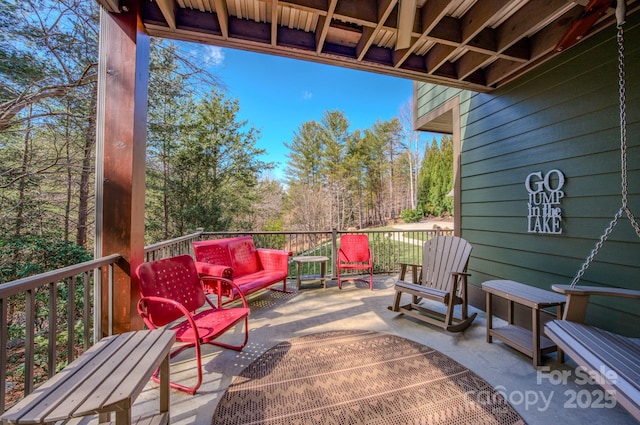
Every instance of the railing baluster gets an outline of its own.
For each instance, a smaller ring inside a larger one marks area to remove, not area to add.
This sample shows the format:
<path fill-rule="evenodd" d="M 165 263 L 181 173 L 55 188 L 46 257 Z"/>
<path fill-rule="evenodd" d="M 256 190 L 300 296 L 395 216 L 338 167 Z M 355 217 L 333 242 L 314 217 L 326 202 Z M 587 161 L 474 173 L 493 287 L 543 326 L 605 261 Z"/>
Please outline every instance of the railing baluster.
<path fill-rule="evenodd" d="M 25 318 L 26 321 L 25 326 L 25 360 L 24 383 L 24 394 L 25 396 L 29 394 L 33 391 L 33 381 L 34 359 L 35 335 L 35 289 L 26 290 L 25 299 L 26 306 L 25 313 L 26 313 Z"/>
<path fill-rule="evenodd" d="M 0 412 L 4 413 L 5 409 L 6 393 L 6 368 L 8 364 L 7 361 L 7 334 L 6 330 L 8 329 L 7 304 L 8 300 L 0 297 L 0 326 L 1 324 L 0 335 L 0 382 L 2 382 L 0 389 Z"/>
<path fill-rule="evenodd" d="M 67 278 L 68 288 L 67 317 L 67 349 L 68 363 L 72 362 L 75 356 L 74 352 L 75 328 L 75 318 L 76 314 L 75 301 L 75 276 Z"/>
<path fill-rule="evenodd" d="M 56 282 L 52 282 L 48 284 L 49 294 L 49 299 L 48 306 L 49 310 L 48 325 L 48 377 L 50 378 L 55 375 L 57 355 L 56 354 L 57 320 L 57 293 Z"/>
<path fill-rule="evenodd" d="M 93 337 L 94 343 L 100 340 L 102 335 L 102 319 L 103 313 L 101 300 L 103 284 L 103 279 L 104 267 L 100 267 L 93 272 L 93 312 L 92 316 L 93 320 Z"/>
<path fill-rule="evenodd" d="M 83 349 L 86 350 L 91 346 L 90 334 L 91 326 L 90 327 L 91 321 L 91 276 L 89 271 L 83 273 L 83 285 L 84 283 L 83 292 L 84 309 L 83 312 Z"/>
<path fill-rule="evenodd" d="M 115 274 L 113 265 L 110 264 L 108 267 L 108 275 L 107 298 L 107 307 L 108 321 L 107 319 L 108 327 L 108 335 L 113 335 L 113 321 L 114 313 L 113 309 L 114 307 L 113 298 L 114 282 L 114 278 Z"/>

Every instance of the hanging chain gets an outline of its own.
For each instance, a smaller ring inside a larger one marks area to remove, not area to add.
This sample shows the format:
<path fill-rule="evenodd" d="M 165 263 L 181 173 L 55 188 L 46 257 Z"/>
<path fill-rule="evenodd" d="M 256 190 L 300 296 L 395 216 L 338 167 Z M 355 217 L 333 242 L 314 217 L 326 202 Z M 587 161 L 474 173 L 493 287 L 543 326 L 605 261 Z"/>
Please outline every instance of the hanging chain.
<path fill-rule="evenodd" d="M 621 183 L 622 205 L 597 243 L 589 256 L 571 282 L 570 287 L 574 287 L 583 275 L 604 243 L 612 232 L 619 219 L 626 213 L 636 233 L 640 238 L 640 227 L 628 205 L 627 157 L 626 132 L 626 79 L 624 63 L 624 34 L 622 22 L 618 22 L 617 33 L 619 64 L 619 89 L 620 119 L 621 159 Z"/>

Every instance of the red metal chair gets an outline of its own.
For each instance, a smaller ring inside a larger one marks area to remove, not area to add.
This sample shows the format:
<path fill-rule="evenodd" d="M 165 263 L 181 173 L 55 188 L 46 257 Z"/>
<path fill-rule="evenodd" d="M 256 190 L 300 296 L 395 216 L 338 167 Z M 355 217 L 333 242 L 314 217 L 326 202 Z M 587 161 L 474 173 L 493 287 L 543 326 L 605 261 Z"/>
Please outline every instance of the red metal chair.
<path fill-rule="evenodd" d="M 361 234 L 349 234 L 340 236 L 340 246 L 338 252 L 336 268 L 339 290 L 342 286 L 341 275 L 341 270 L 362 270 L 369 272 L 369 284 L 371 291 L 373 288 L 373 257 L 369 245 L 368 236 Z M 358 280 L 366 282 L 366 279 L 354 278 L 347 278 L 346 280 L 353 281 Z"/>
<path fill-rule="evenodd" d="M 206 296 L 193 259 L 188 255 L 182 255 L 141 264 L 135 271 L 140 281 L 140 290 L 141 298 L 138 303 L 138 312 L 149 329 L 167 326 L 176 333 L 176 342 L 185 343 L 171 353 L 171 358 L 186 348 L 195 347 L 198 372 L 198 380 L 196 386 L 190 387 L 171 382 L 170 386 L 194 395 L 202 382 L 201 344 L 211 344 L 240 351 L 246 345 L 248 338 L 248 321 L 249 309 L 245 298 L 233 282 L 221 277 L 202 278 L 215 281 L 221 291 L 223 285 L 229 285 L 239 291 L 242 301 L 243 307 L 216 307 Z M 245 336 L 242 345 L 231 345 L 215 341 L 219 337 L 244 319 Z M 158 379 L 156 370 L 154 381 Z"/>

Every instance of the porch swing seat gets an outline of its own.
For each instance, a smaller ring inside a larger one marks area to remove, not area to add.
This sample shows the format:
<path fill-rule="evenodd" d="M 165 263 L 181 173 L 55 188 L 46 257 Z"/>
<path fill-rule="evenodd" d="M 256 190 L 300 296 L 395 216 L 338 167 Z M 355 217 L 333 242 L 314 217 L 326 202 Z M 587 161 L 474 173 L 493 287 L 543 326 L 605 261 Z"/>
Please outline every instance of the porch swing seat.
<path fill-rule="evenodd" d="M 588 301 L 591 295 L 618 297 L 640 300 L 640 291 L 625 289 L 581 286 L 572 288 L 568 285 L 554 285 L 553 290 L 567 295 L 567 302 L 563 320 L 555 320 L 545 324 L 545 334 L 560 348 L 588 373 L 598 377 L 597 382 L 623 407 L 640 422 L 640 339 L 619 335 L 584 323 Z"/>
<path fill-rule="evenodd" d="M 577 286 L 577 284 L 608 238 L 621 217 L 627 216 L 638 237 L 640 237 L 640 225 L 629 207 L 628 200 L 627 146 L 626 117 L 626 86 L 624 66 L 624 29 L 626 6 L 625 0 L 618 0 L 616 9 L 619 75 L 620 115 L 621 189 L 622 205 L 574 278 L 570 285 L 552 285 L 553 290 L 567 295 L 567 302 L 562 320 L 554 320 L 545 325 L 546 335 L 593 377 L 598 377 L 597 382 L 607 391 L 608 397 L 612 397 L 640 422 L 640 339 L 619 335 L 585 324 L 585 319 L 590 296 L 618 297 L 640 301 L 640 290 L 603 287 Z"/>

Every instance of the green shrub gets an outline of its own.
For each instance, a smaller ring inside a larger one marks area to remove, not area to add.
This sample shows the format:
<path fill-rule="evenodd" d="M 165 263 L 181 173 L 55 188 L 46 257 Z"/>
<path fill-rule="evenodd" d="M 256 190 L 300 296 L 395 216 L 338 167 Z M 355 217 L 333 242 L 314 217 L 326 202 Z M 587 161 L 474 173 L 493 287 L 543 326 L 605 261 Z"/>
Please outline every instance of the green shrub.
<path fill-rule="evenodd" d="M 418 222 L 424 217 L 424 213 L 422 209 L 423 208 L 417 207 L 419 208 L 413 209 L 404 210 L 400 213 L 402 218 L 405 223 L 413 223 Z"/>

